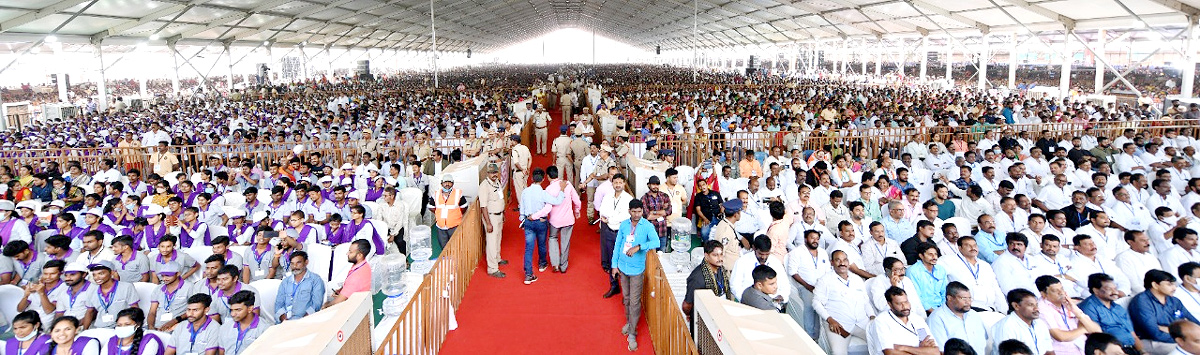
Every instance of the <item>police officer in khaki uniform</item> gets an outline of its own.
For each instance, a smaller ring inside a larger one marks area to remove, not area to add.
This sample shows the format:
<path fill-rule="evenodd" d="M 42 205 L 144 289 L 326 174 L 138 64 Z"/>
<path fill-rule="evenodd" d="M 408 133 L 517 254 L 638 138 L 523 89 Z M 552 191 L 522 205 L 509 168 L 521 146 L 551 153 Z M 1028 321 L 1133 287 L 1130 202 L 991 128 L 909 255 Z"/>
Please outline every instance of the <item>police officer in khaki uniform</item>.
<path fill-rule="evenodd" d="M 629 132 L 622 130 L 617 133 L 616 143 L 613 149 L 613 160 L 614 164 L 620 167 L 627 172 L 629 166 L 628 162 L 630 154 L 632 151 L 632 147 L 628 142 Z"/>
<path fill-rule="evenodd" d="M 573 96 L 574 94 L 570 92 L 564 92 L 561 96 L 559 101 L 560 107 L 562 114 L 562 124 L 569 124 L 573 107 L 572 108 Z M 561 83 L 559 88 L 562 88 Z"/>
<path fill-rule="evenodd" d="M 741 217 L 740 211 L 743 206 L 741 199 L 733 199 L 722 203 L 724 217 L 712 228 L 709 240 L 718 240 L 722 245 L 724 250 L 731 251 L 724 254 L 724 265 L 734 265 L 741 253 L 740 236 L 735 230 L 734 225 Z"/>
<path fill-rule="evenodd" d="M 555 156 L 555 165 L 566 180 L 572 183 L 576 183 L 575 176 L 575 172 L 572 168 L 570 157 L 572 140 L 567 134 L 568 126 L 560 126 L 560 134 L 553 142 L 551 146 L 551 151 Z"/>
<path fill-rule="evenodd" d="M 520 143 L 520 136 L 511 134 L 510 139 L 513 145 L 510 151 L 511 157 L 511 161 L 513 184 L 515 191 L 513 196 L 517 199 L 518 205 L 520 202 L 520 194 L 528 185 L 528 176 L 532 161 L 532 157 L 529 148 Z"/>
<path fill-rule="evenodd" d="M 432 150 L 431 142 L 428 135 L 424 132 L 419 132 L 417 135 L 418 144 L 414 148 L 413 153 L 419 161 L 424 161 L 428 159 L 432 154 Z"/>
<path fill-rule="evenodd" d="M 537 154 L 542 155 L 546 154 L 547 149 L 548 131 L 548 126 L 549 116 L 540 107 L 532 117 L 534 127 L 535 139 L 535 146 Z"/>
<path fill-rule="evenodd" d="M 583 180 L 581 169 L 583 161 L 590 151 L 590 145 L 588 141 L 582 137 L 583 130 L 577 126 L 574 130 L 574 135 L 570 143 L 569 149 L 571 154 L 571 159 L 574 166 L 574 172 L 573 176 L 578 178 L 570 180 L 573 182 Z"/>
<path fill-rule="evenodd" d="M 478 199 L 482 210 L 481 216 L 486 235 L 485 244 L 485 252 L 489 276 L 500 278 L 507 276 L 499 270 L 499 266 L 508 264 L 507 260 L 501 259 L 500 248 L 505 204 L 503 194 L 503 185 L 499 177 L 499 167 L 495 164 L 488 164 L 486 169 L 487 177 L 480 185 L 478 189 Z"/>

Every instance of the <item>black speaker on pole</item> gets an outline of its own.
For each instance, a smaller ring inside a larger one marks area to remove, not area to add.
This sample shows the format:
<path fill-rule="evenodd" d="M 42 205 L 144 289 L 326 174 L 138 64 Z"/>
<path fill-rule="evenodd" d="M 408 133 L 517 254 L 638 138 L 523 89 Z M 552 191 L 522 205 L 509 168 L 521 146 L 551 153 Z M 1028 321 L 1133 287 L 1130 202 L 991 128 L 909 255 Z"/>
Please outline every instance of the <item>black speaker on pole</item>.
<path fill-rule="evenodd" d="M 467 58 L 471 58 L 472 53 L 470 48 L 468 48 L 466 54 Z"/>
<path fill-rule="evenodd" d="M 660 55 L 661 53 L 661 48 L 660 46 L 656 46 L 656 55 Z"/>
<path fill-rule="evenodd" d="M 754 55 L 750 55 L 749 58 L 747 65 L 747 68 L 757 68 L 759 64 L 759 62 L 758 57 Z"/>

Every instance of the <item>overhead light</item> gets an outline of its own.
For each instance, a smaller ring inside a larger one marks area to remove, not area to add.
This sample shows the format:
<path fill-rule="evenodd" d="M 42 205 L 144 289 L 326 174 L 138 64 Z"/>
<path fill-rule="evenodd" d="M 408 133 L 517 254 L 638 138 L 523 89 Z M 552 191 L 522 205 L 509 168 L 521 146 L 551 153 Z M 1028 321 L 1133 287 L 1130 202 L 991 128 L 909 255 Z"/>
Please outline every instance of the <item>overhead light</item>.
<path fill-rule="evenodd" d="M 49 35 L 45 38 L 45 42 L 50 43 L 54 43 L 58 41 L 57 37 L 54 35 Z"/>
<path fill-rule="evenodd" d="M 160 38 L 158 34 L 156 33 L 149 36 L 150 41 L 151 40 L 158 40 Z"/>
<path fill-rule="evenodd" d="M 40 53 L 40 47 L 36 46 L 35 46 L 30 49 L 30 53 L 31 53 L 35 54 Z"/>

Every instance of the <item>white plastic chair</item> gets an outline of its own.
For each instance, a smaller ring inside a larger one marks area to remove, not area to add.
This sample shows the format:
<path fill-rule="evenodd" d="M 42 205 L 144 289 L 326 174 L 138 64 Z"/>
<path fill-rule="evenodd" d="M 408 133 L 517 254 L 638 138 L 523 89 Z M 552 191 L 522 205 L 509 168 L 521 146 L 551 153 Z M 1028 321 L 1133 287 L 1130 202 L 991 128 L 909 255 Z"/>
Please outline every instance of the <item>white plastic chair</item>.
<path fill-rule="evenodd" d="M 205 259 L 210 256 L 213 255 L 211 247 L 207 246 L 200 245 L 182 249 L 182 251 L 189 255 L 199 263 L 203 264 Z M 197 272 L 198 275 L 200 272 Z"/>
<path fill-rule="evenodd" d="M 682 165 L 675 167 L 678 173 L 679 179 L 679 184 L 683 186 L 689 193 L 693 190 L 694 180 L 696 172 L 696 169 L 690 166 Z"/>
<path fill-rule="evenodd" d="M 232 245 L 227 248 L 232 252 L 232 253 L 241 256 L 245 255 L 246 249 L 247 251 L 250 247 L 249 246 L 239 245 Z"/>
<path fill-rule="evenodd" d="M 954 217 L 944 220 L 944 223 L 951 223 L 955 225 L 960 236 L 968 235 L 972 235 L 971 230 L 971 225 L 969 221 L 964 217 Z"/>
<path fill-rule="evenodd" d="M 360 201 L 360 203 L 370 211 L 373 213 L 378 213 L 380 207 L 379 203 L 371 201 Z"/>
<path fill-rule="evenodd" d="M 312 272 L 327 282 L 329 279 L 330 267 L 332 260 L 333 249 L 327 245 L 317 244 L 309 244 L 304 247 L 309 257 L 308 269 Z"/>
<path fill-rule="evenodd" d="M 176 171 L 172 171 L 162 178 L 167 181 L 171 187 L 173 187 L 177 185 L 179 181 L 178 179 L 181 174 L 181 172 Z"/>
<path fill-rule="evenodd" d="M 328 280 L 332 283 L 337 283 L 344 282 L 349 271 L 349 270 L 353 265 L 348 262 L 347 254 L 353 244 L 349 243 L 344 243 L 335 247 L 332 251 L 332 256 L 331 260 L 332 270 Z"/>
<path fill-rule="evenodd" d="M 79 333 L 78 336 L 84 336 L 94 338 L 99 342 L 101 354 L 107 354 L 108 352 L 107 345 L 109 341 L 115 334 L 115 330 L 110 328 L 92 328 Z"/>
<path fill-rule="evenodd" d="M 265 279 L 251 282 L 249 285 L 258 291 L 258 302 L 261 309 L 273 315 L 274 313 L 274 306 L 278 290 L 282 282 L 281 280 L 273 279 Z"/>
<path fill-rule="evenodd" d="M 153 283 L 145 282 L 135 282 L 134 286 L 139 296 L 140 301 L 139 305 L 148 309 L 150 304 L 153 299 L 154 290 L 159 286 Z"/>
<path fill-rule="evenodd" d="M 0 287 L 0 313 L 5 317 L 4 320 L 10 320 L 18 314 L 17 305 L 23 298 L 24 292 L 22 288 L 14 285 L 4 285 Z"/>
<path fill-rule="evenodd" d="M 304 243 L 307 244 L 317 244 L 327 242 L 327 237 L 324 226 L 318 224 L 312 223 L 308 223 L 307 225 L 313 228 L 315 235 L 309 235 L 309 236 Z"/>

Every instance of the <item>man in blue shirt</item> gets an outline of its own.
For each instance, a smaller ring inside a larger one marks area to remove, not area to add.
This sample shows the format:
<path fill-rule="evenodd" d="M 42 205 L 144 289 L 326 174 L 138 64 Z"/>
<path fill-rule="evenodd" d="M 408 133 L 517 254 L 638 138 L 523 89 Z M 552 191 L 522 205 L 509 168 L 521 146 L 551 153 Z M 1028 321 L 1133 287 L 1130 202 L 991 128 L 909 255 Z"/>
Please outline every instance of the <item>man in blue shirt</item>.
<path fill-rule="evenodd" d="M 290 256 L 292 275 L 283 277 L 282 282 L 278 288 L 274 306 L 274 310 L 279 322 L 301 318 L 320 310 L 325 299 L 325 288 L 324 281 L 316 275 L 308 271 L 307 267 L 308 259 L 307 253 L 303 251 L 294 251 Z M 276 252 L 275 258 L 279 258 L 281 254 Z"/>
<path fill-rule="evenodd" d="M 1117 338 L 1124 348 L 1136 348 L 1139 352 L 1143 349 L 1141 340 L 1134 333 L 1134 329 L 1128 313 L 1125 308 L 1116 303 L 1119 291 L 1112 277 L 1101 272 L 1088 276 L 1088 287 L 1092 295 L 1079 304 L 1080 309 L 1091 319 L 1100 325 L 1103 332 L 1110 334 Z"/>
<path fill-rule="evenodd" d="M 1143 348 L 1147 350 L 1152 354 L 1165 354 L 1174 350 L 1176 343 L 1167 330 L 1170 324 L 1178 320 L 1185 319 L 1197 324 L 1197 319 L 1185 308 L 1180 300 L 1172 296 L 1176 288 L 1176 278 L 1168 272 L 1156 269 L 1152 269 L 1147 272 L 1144 278 L 1144 284 L 1146 291 L 1136 295 L 1131 299 L 1129 306 L 1129 312 L 1132 319 L 1135 333 L 1138 337 L 1143 339 Z"/>
<path fill-rule="evenodd" d="M 1007 250 L 1005 237 L 1000 235 L 995 228 L 995 218 L 990 215 L 984 214 L 977 217 L 977 222 L 979 230 L 975 237 L 979 251 L 978 257 L 982 259 L 990 264 L 996 260 L 998 256 Z"/>
<path fill-rule="evenodd" d="M 940 348 L 944 351 L 948 341 L 953 338 L 963 339 L 979 354 L 985 354 L 987 347 L 987 328 L 978 314 L 971 309 L 972 298 L 969 288 L 965 285 L 957 281 L 951 281 L 945 288 L 945 302 L 943 306 L 935 308 L 929 317 L 927 322 L 933 336 Z"/>
<path fill-rule="evenodd" d="M 540 168 L 535 168 L 531 175 L 534 183 L 522 190 L 519 205 L 520 216 L 525 235 L 525 246 L 524 267 L 525 277 L 524 284 L 528 285 L 538 280 L 532 271 L 533 251 L 538 248 L 539 266 L 539 272 L 544 272 L 548 266 L 549 262 L 547 243 L 547 230 L 548 224 L 547 217 L 552 207 L 561 203 L 566 195 L 551 196 L 547 194 L 540 184 L 545 179 L 545 172 Z M 560 189 L 566 188 L 567 184 L 565 179 L 559 181 Z"/>
<path fill-rule="evenodd" d="M 643 205 L 640 200 L 634 199 L 628 203 L 630 219 L 621 223 L 612 255 L 613 276 L 619 279 L 626 315 L 627 323 L 622 329 L 622 334 L 627 336 L 629 351 L 637 350 L 636 330 L 641 310 L 641 302 L 647 251 L 658 248 L 660 242 L 656 231 L 651 223 L 642 217 L 643 213 Z"/>

